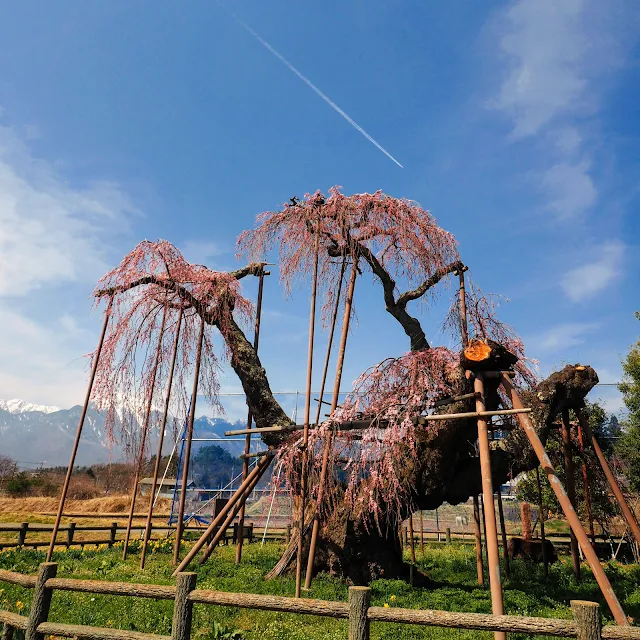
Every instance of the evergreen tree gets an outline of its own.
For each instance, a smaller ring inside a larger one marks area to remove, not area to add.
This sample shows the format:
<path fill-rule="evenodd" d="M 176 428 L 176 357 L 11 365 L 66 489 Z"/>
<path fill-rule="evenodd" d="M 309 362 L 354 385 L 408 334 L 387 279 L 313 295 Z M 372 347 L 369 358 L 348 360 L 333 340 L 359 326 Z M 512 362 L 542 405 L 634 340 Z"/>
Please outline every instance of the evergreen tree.
<path fill-rule="evenodd" d="M 616 445 L 616 452 L 622 463 L 625 475 L 631 489 L 635 492 L 640 492 L 640 339 L 630 349 L 622 363 L 623 371 L 623 382 L 618 386 L 623 395 L 624 402 L 628 412 L 628 417 L 622 422 L 623 429 Z M 640 312 L 636 312 L 636 317 L 640 320 Z"/>

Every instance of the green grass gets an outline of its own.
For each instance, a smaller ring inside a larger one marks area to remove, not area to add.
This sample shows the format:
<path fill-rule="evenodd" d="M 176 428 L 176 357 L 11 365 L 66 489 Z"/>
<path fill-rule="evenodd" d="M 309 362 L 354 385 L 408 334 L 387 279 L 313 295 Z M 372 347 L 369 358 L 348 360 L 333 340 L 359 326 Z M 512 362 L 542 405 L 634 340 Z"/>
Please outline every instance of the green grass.
<path fill-rule="evenodd" d="M 372 603 L 382 606 L 490 613 L 491 607 L 489 590 L 476 585 L 474 548 L 470 545 L 447 545 L 434 543 L 426 546 L 423 559 L 418 551 L 418 566 L 439 584 L 436 589 L 414 588 L 402 581 L 378 580 L 372 584 Z M 193 638 L 232 638 L 224 632 L 238 631 L 238 638 L 268 640 L 347 638 L 346 621 L 324 618 L 222 607 L 195 605 Z M 590 572 L 584 564 L 581 584 L 574 583 L 568 558 L 551 568 L 548 580 L 543 579 L 541 568 L 517 561 L 513 563 L 511 578 L 505 582 L 504 595 L 506 613 L 570 619 L 569 599 L 586 599 L 601 602 L 606 620 L 611 618 Z M 172 602 L 55 591 L 49 620 L 60 622 L 127 629 L 169 635 L 171 627 Z M 234 565 L 234 547 L 220 547 L 204 567 L 196 566 L 199 588 L 293 596 L 295 581 L 289 577 L 268 581 L 263 578 L 279 558 L 283 546 L 272 543 L 262 547 L 258 544 L 246 545 L 242 565 Z M 149 558 L 144 573 L 138 570 L 139 556 L 135 551 L 125 563 L 120 558 L 121 549 L 89 551 L 73 550 L 56 553 L 53 559 L 59 563 L 58 576 L 66 577 L 163 584 L 172 584 L 169 546 L 159 543 Z M 473 631 L 449 630 L 380 623 L 372 625 L 372 638 L 394 640 L 417 638 L 467 639 L 493 636 Z M 640 567 L 608 564 L 606 570 L 628 615 L 640 617 Z M 26 550 L 7 550 L 0 553 L 0 567 L 26 573 L 35 573 L 45 553 Z M 30 591 L 0 582 L 0 608 L 25 613 L 29 609 Z M 347 587 L 339 581 L 323 575 L 314 580 L 310 596 L 314 598 L 347 601 Z M 512 634 L 512 638 L 525 637 Z"/>

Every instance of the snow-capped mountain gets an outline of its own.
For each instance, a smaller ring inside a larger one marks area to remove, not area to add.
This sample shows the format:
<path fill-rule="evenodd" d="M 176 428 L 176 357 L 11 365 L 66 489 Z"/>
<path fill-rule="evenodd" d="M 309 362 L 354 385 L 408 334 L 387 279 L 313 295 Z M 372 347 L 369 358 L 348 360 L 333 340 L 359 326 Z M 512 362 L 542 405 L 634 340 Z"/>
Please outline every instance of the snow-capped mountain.
<path fill-rule="evenodd" d="M 7 455 L 20 462 L 42 463 L 45 467 L 67 465 L 82 409 L 79 405 L 66 410 L 50 406 L 41 406 L 20 400 L 0 401 L 0 453 Z M 90 406 L 85 420 L 76 465 L 87 465 L 102 462 L 124 460 L 124 450 L 116 441 L 111 443 L 105 430 L 105 416 Z M 244 445 L 241 438 L 224 438 L 224 432 L 233 428 L 242 428 L 245 423 L 231 423 L 223 419 L 201 416 L 194 422 L 194 434 L 193 455 L 202 447 L 215 444 L 224 448 L 236 457 L 244 451 Z M 173 443 L 173 429 L 168 426 L 165 437 L 164 454 L 170 453 Z M 149 450 L 154 452 L 158 441 L 153 433 Z M 114 432 L 119 431 L 117 424 Z M 134 420 L 133 429 L 137 428 Z"/>
<path fill-rule="evenodd" d="M 56 406 L 48 406 L 31 403 L 18 399 L 4 400 L 0 399 L 0 410 L 4 410 L 14 414 L 29 412 L 33 412 L 34 411 L 48 414 L 60 411 L 61 409 Z"/>

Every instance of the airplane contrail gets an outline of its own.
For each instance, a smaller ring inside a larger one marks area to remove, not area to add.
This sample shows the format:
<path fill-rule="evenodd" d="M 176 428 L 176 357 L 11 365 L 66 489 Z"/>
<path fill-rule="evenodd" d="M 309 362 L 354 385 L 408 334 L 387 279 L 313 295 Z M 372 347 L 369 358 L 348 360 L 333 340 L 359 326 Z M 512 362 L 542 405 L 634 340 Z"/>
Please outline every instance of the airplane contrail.
<path fill-rule="evenodd" d="M 345 112 L 295 67 L 281 54 L 276 50 L 248 25 L 234 14 L 231 13 L 232 17 L 249 33 L 255 38 L 270 52 L 276 57 L 317 94 L 339 114 L 377 148 L 401 168 L 405 167 L 399 162 Z"/>

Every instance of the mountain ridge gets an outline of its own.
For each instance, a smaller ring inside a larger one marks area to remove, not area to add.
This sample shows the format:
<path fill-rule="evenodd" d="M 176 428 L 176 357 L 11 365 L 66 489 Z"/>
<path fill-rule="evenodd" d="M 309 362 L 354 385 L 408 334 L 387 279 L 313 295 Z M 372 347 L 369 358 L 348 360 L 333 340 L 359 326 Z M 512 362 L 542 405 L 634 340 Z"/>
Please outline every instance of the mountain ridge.
<path fill-rule="evenodd" d="M 16 460 L 22 466 L 41 464 L 46 467 L 67 466 L 82 408 L 79 404 L 67 409 L 43 405 L 39 405 L 16 399 L 8 401 L 0 400 L 0 449 L 2 453 Z M 76 461 L 77 465 L 84 466 L 100 463 L 128 460 L 123 446 L 116 441 L 111 441 L 105 427 L 105 416 L 90 405 L 86 416 Z M 239 456 L 244 450 L 244 444 L 240 440 L 224 438 L 224 431 L 244 426 L 244 421 L 231 422 L 219 417 L 200 416 L 194 422 L 194 437 L 201 440 L 193 443 L 193 456 L 204 446 L 217 444 L 234 456 Z M 174 445 L 173 430 L 167 426 L 165 433 L 164 455 L 169 454 Z M 157 428 L 151 433 L 148 451 L 151 456 L 157 448 Z M 133 418 L 134 429 L 140 429 L 140 422 Z M 217 438 L 213 441 L 205 442 L 208 438 Z M 115 429 L 116 433 L 120 424 L 118 420 Z"/>

